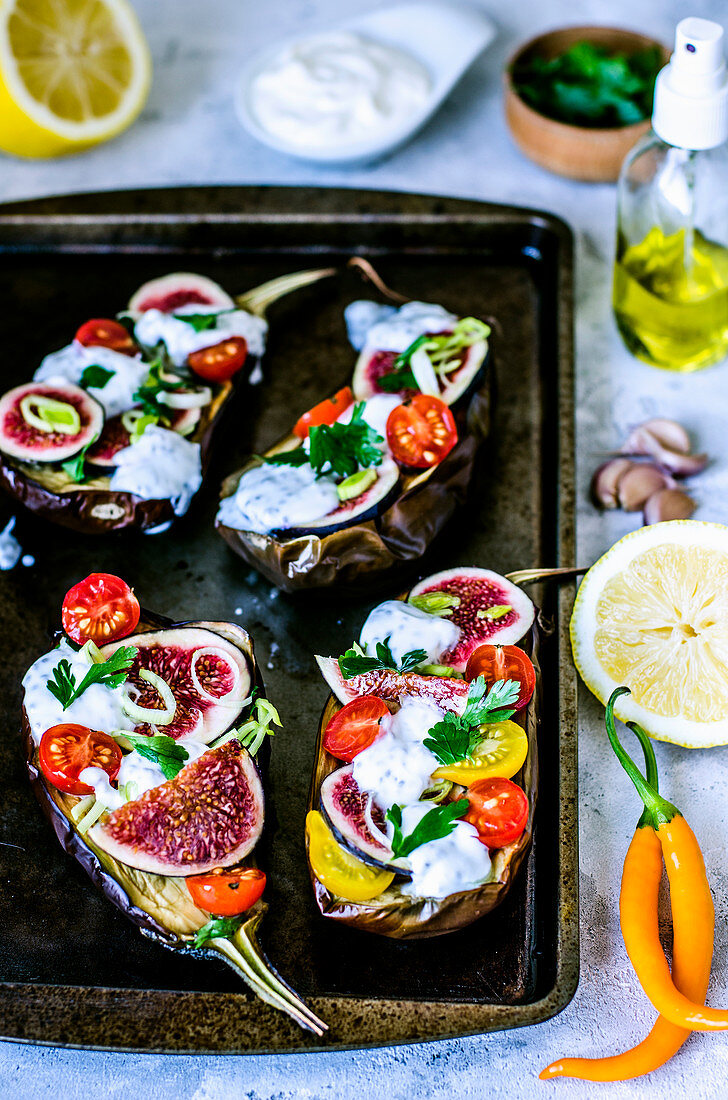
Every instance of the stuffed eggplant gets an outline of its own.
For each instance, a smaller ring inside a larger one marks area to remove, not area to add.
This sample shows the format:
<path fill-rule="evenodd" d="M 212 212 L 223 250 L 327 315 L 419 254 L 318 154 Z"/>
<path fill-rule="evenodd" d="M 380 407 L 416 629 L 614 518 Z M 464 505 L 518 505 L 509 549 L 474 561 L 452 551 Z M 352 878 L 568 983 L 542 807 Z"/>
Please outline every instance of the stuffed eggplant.
<path fill-rule="evenodd" d="M 215 428 L 239 378 L 258 375 L 267 331 L 264 308 L 279 296 L 331 272 L 302 272 L 271 282 L 234 300 L 213 280 L 191 273 L 173 273 L 142 285 L 117 319 L 96 318 L 83 323 L 69 345 L 44 357 L 31 382 L 15 387 L 0 398 L 0 485 L 31 510 L 82 533 L 101 533 L 131 527 L 150 532 L 163 529 L 187 510 L 203 479 Z"/>
<path fill-rule="evenodd" d="M 364 624 L 359 641 L 340 658 L 316 658 L 331 691 L 320 725 L 306 831 L 307 858 L 316 902 L 322 916 L 399 940 L 432 937 L 465 927 L 501 903 L 530 845 L 537 782 L 537 631 L 534 606 L 520 588 L 491 571 L 469 568 L 437 574 L 417 584 L 405 600 L 388 600 L 374 608 Z"/>
<path fill-rule="evenodd" d="M 69 591 L 62 607 L 63 632 L 54 649 L 36 660 L 24 677 L 23 726 L 27 766 L 34 791 L 63 848 L 76 858 L 98 888 L 146 935 L 173 950 L 223 958 L 262 1000 L 286 1013 L 302 1027 L 321 1035 L 325 1027 L 268 964 L 255 936 L 266 908 L 263 894 L 267 878 L 255 859 L 265 820 L 264 770 L 268 736 L 281 721 L 265 695 L 250 636 L 236 624 L 200 621 L 175 624 L 141 610 L 133 593 L 119 577 L 94 573 Z"/>
<path fill-rule="evenodd" d="M 474 318 L 459 318 L 436 305 L 411 301 L 398 309 L 358 300 L 347 307 L 346 316 L 351 341 L 360 352 L 352 383 L 299 417 L 290 434 L 224 481 L 215 527 L 236 552 L 283 590 L 380 583 L 384 573 L 420 557 L 466 498 L 477 451 L 489 431 L 490 385 L 488 326 Z"/>

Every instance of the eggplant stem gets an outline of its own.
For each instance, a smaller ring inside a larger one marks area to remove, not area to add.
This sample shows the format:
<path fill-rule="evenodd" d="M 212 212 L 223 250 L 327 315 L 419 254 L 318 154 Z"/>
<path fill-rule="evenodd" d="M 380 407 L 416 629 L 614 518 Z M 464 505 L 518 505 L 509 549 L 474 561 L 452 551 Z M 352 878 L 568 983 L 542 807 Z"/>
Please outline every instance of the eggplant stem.
<path fill-rule="evenodd" d="M 271 280 L 240 295 L 236 296 L 235 301 L 237 306 L 263 318 L 268 307 L 280 298 L 287 294 L 337 274 L 337 268 L 330 267 L 323 269 L 313 269 L 296 272 Z"/>
<path fill-rule="evenodd" d="M 542 568 L 517 570 L 505 574 L 506 579 L 517 585 L 523 585 L 542 580 L 555 579 L 570 579 L 587 573 L 587 568 L 558 567 L 554 568 Z"/>
<path fill-rule="evenodd" d="M 247 921 L 236 930 L 233 939 L 217 938 L 210 941 L 209 948 L 223 956 L 225 960 L 243 979 L 250 988 L 260 999 L 289 1016 L 304 1029 L 321 1037 L 328 1028 L 276 974 L 267 962 L 259 945 L 255 933 L 262 917 L 262 913 Z"/>
<path fill-rule="evenodd" d="M 395 302 L 403 304 L 412 300 L 388 287 L 371 263 L 362 257 L 358 256 L 352 256 L 347 263 L 347 267 L 358 269 L 367 280 L 385 297 Z"/>

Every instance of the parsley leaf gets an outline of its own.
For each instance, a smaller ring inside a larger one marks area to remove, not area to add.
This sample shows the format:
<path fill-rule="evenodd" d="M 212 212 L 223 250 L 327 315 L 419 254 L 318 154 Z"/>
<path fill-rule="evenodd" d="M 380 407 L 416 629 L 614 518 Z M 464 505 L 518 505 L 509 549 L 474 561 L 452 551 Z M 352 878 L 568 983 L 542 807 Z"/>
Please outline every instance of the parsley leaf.
<path fill-rule="evenodd" d="M 227 938 L 233 935 L 243 922 L 246 914 L 232 917 L 213 918 L 200 928 L 195 935 L 194 948 L 200 948 L 204 946 L 211 940 L 217 938 Z"/>
<path fill-rule="evenodd" d="M 159 765 L 164 775 L 167 780 L 173 779 L 185 765 L 189 757 L 188 751 L 167 734 L 159 734 L 151 736 L 138 735 L 124 732 L 124 736 L 132 743 L 134 750 L 141 756 Z"/>
<path fill-rule="evenodd" d="M 78 686 L 69 661 L 63 658 L 53 670 L 53 678 L 47 682 L 47 688 L 62 705 L 64 712 L 92 683 L 104 683 L 111 687 L 119 687 L 126 679 L 126 675 L 134 661 L 138 651 L 134 646 L 121 646 L 105 662 L 92 664 Z"/>
<path fill-rule="evenodd" d="M 403 673 L 411 671 L 426 660 L 427 654 L 425 650 L 421 649 L 410 651 L 404 654 L 400 666 L 396 661 L 389 645 L 391 636 L 388 636 L 385 641 L 376 643 L 376 656 L 368 656 L 360 651 L 360 647 L 348 649 L 343 656 L 338 658 L 339 667 L 345 679 L 349 679 L 359 674 L 381 670 L 392 670 L 396 672 Z"/>
<path fill-rule="evenodd" d="M 116 372 L 103 367 L 97 364 L 92 364 L 84 368 L 80 381 L 81 387 L 85 389 L 92 388 L 101 389 L 105 387 L 109 380 L 113 377 Z"/>
<path fill-rule="evenodd" d="M 263 460 L 268 464 L 301 466 L 309 463 L 319 476 L 326 471 L 345 478 L 357 472 L 361 468 L 367 468 L 380 465 L 384 459 L 381 445 L 385 440 L 362 419 L 364 401 L 355 406 L 350 422 L 346 425 L 338 422 L 331 425 L 320 425 L 312 427 L 309 431 L 310 448 L 307 453 L 303 446 L 268 456 L 263 456 Z"/>
<path fill-rule="evenodd" d="M 80 484 L 89 478 L 85 465 L 87 453 L 90 448 L 96 440 L 94 440 L 83 447 L 79 453 L 61 464 L 61 467 L 68 477 L 75 483 Z"/>
<path fill-rule="evenodd" d="M 402 821 L 401 807 L 396 804 L 389 809 L 386 816 L 393 826 L 392 851 L 395 858 L 407 857 L 417 848 L 428 842 L 446 837 L 455 829 L 456 820 L 464 815 L 468 810 L 469 802 L 466 797 L 452 802 L 435 806 L 424 815 L 410 834 L 404 836 L 401 829 Z"/>
<path fill-rule="evenodd" d="M 480 675 L 470 685 L 465 711 L 461 716 L 449 712 L 428 731 L 429 735 L 422 744 L 433 753 L 441 765 L 455 764 L 466 759 L 472 760 L 474 752 L 488 734 L 479 728 L 486 723 L 491 724 L 509 719 L 515 713 L 512 705 L 517 701 L 520 689 L 518 682 L 513 680 L 497 681 L 486 694 L 486 680 Z"/>
<path fill-rule="evenodd" d="M 419 386 L 410 367 L 408 366 L 401 368 L 396 368 L 380 377 L 377 381 L 379 389 L 388 393 L 396 393 L 406 389 L 419 390 Z"/>
<path fill-rule="evenodd" d="M 216 328 L 218 318 L 223 314 L 234 312 L 234 307 L 210 313 L 191 313 L 183 314 L 174 312 L 173 316 L 176 320 L 181 321 L 189 325 L 198 333 L 210 330 Z"/>
<path fill-rule="evenodd" d="M 289 465 L 297 467 L 309 463 L 309 456 L 304 447 L 300 446 L 290 450 L 283 451 L 273 455 L 265 456 L 261 456 L 266 464 L 280 465 Z"/>

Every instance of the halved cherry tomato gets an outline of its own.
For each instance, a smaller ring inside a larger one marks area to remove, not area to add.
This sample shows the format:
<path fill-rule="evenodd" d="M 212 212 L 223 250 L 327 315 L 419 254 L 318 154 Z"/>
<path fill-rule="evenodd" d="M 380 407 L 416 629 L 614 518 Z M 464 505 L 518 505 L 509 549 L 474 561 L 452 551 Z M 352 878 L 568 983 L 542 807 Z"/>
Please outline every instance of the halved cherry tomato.
<path fill-rule="evenodd" d="M 341 760 L 351 762 L 363 750 L 371 745 L 383 732 L 380 725 L 382 719 L 390 713 L 386 703 L 376 696 L 361 696 L 352 700 L 330 719 L 325 731 L 323 741 L 324 748 L 332 755 Z"/>
<path fill-rule="evenodd" d="M 308 856 L 312 871 L 324 886 L 334 895 L 352 902 L 364 902 L 376 897 L 389 887 L 395 877 L 393 873 L 370 866 L 357 858 L 338 843 L 319 811 L 309 811 L 306 820 L 306 829 Z"/>
<path fill-rule="evenodd" d="M 189 366 L 199 377 L 212 382 L 221 382 L 229 380 L 242 368 L 246 360 L 248 348 L 246 340 L 242 337 L 232 336 L 214 345 L 191 353 L 188 357 Z"/>
<path fill-rule="evenodd" d="M 245 868 L 230 870 L 219 868 L 210 873 L 186 878 L 188 889 L 194 903 L 200 908 L 216 916 L 235 916 L 248 910 L 257 902 L 264 892 L 267 877 L 263 871 L 255 868 Z"/>
<path fill-rule="evenodd" d="M 536 678 L 534 666 L 527 654 L 517 646 L 511 645 L 484 644 L 475 649 L 469 658 L 465 672 L 466 680 L 471 681 L 480 676 L 484 677 L 489 688 L 498 680 L 515 680 L 521 685 L 518 699 L 514 706 L 517 711 L 525 706 L 531 699 L 534 693 Z"/>
<path fill-rule="evenodd" d="M 470 786 L 477 780 L 493 777 L 510 778 L 520 770 L 528 754 L 528 740 L 525 731 L 516 723 L 510 720 L 485 724 L 480 729 L 484 735 L 483 739 L 472 752 L 472 760 L 467 758 L 457 762 L 437 768 L 433 774 L 436 779 L 445 779 L 466 787 Z"/>
<path fill-rule="evenodd" d="M 527 823 L 529 808 L 527 797 L 520 787 L 508 779 L 500 778 L 487 778 L 475 782 L 466 791 L 469 807 L 464 819 L 477 827 L 480 841 L 489 848 L 501 848 L 513 843 L 521 836 Z"/>
<path fill-rule="evenodd" d="M 387 420 L 386 431 L 387 442 L 394 458 L 401 465 L 416 468 L 430 467 L 442 461 L 457 443 L 458 438 L 456 424 L 451 410 L 440 398 L 420 393 L 392 410 Z"/>
<path fill-rule="evenodd" d="M 93 788 L 77 778 L 86 767 L 102 768 L 112 781 L 118 775 L 123 756 L 120 746 L 107 734 L 100 731 L 93 731 L 82 725 L 67 723 L 50 727 L 42 736 L 39 749 L 39 761 L 42 772 L 48 781 L 63 792 L 75 795 L 93 794 Z"/>
<path fill-rule="evenodd" d="M 76 331 L 75 340 L 86 347 L 97 346 L 106 347 L 123 354 L 134 355 L 138 350 L 136 343 L 125 327 L 115 320 L 103 318 L 96 318 L 86 322 Z"/>
<path fill-rule="evenodd" d="M 293 429 L 294 434 L 303 439 L 307 438 L 310 427 L 333 424 L 354 401 L 353 393 L 350 387 L 346 386 L 340 390 L 332 397 L 321 402 L 300 417 Z"/>
<path fill-rule="evenodd" d="M 82 644 L 90 640 L 100 646 L 128 636 L 137 626 L 140 616 L 140 605 L 132 590 L 126 582 L 114 575 L 103 573 L 94 573 L 72 587 L 65 596 L 62 608 L 62 623 L 64 631 L 73 641 Z"/>

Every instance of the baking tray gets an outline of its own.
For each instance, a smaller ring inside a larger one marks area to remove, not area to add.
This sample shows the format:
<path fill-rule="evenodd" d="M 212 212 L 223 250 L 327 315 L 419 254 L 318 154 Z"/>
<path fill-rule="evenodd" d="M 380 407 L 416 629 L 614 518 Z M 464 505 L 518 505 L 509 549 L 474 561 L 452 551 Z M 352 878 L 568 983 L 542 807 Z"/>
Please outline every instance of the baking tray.
<path fill-rule="evenodd" d="M 274 306 L 265 385 L 241 392 L 224 425 L 203 491 L 171 533 L 153 537 L 132 534 L 85 539 L 18 510 L 17 535 L 37 564 L 0 575 L 4 628 L 0 642 L 0 683 L 4 708 L 0 748 L 0 869 L 4 892 L 0 942 L 0 1036 L 34 1043 L 143 1051 L 249 1053 L 347 1048 L 438 1039 L 537 1023 L 565 1008 L 578 979 L 576 693 L 567 635 L 570 588 L 536 593 L 555 628 L 543 651 L 544 704 L 540 738 L 540 788 L 532 852 L 504 906 L 466 930 L 430 942 L 400 943 L 333 926 L 315 911 L 304 858 L 303 825 L 318 719 L 327 694 L 310 654 L 343 651 L 375 601 L 371 596 L 344 602 L 335 590 L 306 598 L 281 594 L 234 557 L 212 528 L 220 479 L 288 430 L 292 416 L 346 382 L 354 361 L 343 328 L 342 306 L 366 290 L 351 271 Z M 202 270 L 236 293 L 282 273 L 367 256 L 402 293 L 495 320 L 496 413 L 470 505 L 418 568 L 420 574 L 463 562 L 501 570 L 573 563 L 572 237 L 564 222 L 541 212 L 432 197 L 357 191 L 277 188 L 189 188 L 75 196 L 10 205 L 0 211 L 0 334 L 4 389 L 28 378 L 43 353 L 64 343 L 82 320 L 122 306 L 139 282 L 172 269 Z M 253 635 L 270 694 L 286 723 L 273 745 L 270 793 L 275 812 L 267 864 L 272 871 L 263 942 L 274 964 L 331 1027 L 324 1040 L 313 1038 L 251 996 L 222 964 L 178 957 L 144 939 L 92 886 L 78 865 L 60 851 L 25 778 L 19 733 L 20 677 L 47 645 L 66 588 L 92 569 L 121 573 L 149 606 L 176 619 L 200 617 L 240 621 Z M 10 502 L 0 501 L 0 521 L 10 514 Z"/>

